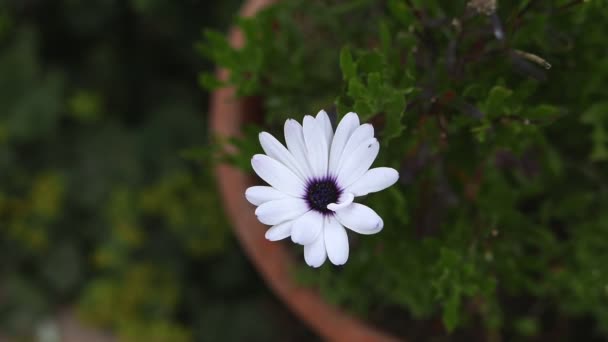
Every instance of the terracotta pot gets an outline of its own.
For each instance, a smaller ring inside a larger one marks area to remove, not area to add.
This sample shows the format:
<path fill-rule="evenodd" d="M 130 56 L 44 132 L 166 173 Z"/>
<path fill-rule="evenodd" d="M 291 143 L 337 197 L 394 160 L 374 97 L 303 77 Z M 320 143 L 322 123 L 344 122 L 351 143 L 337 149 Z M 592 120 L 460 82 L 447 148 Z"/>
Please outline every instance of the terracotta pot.
<path fill-rule="evenodd" d="M 397 339 L 385 334 L 361 321 L 326 303 L 315 290 L 297 285 L 292 278 L 294 263 L 283 242 L 268 242 L 264 237 L 267 227 L 258 222 L 254 214 L 254 207 L 246 201 L 244 194 L 246 189 L 253 184 L 253 177 L 227 165 L 219 165 L 215 169 L 224 206 L 237 236 L 247 255 L 274 293 L 305 323 L 325 339 L 335 341 L 397 341 Z M 238 136 L 243 123 L 249 120 L 260 108 L 253 102 L 236 99 L 234 88 L 224 88 L 213 92 L 211 100 L 211 126 L 213 133 L 220 137 Z M 251 16 L 274 1 L 270 0 L 250 0 L 245 2 L 240 12 L 240 16 Z M 243 46 L 243 35 L 234 28 L 229 37 L 234 47 Z M 228 74 L 226 70 L 218 70 L 219 77 L 225 80 Z"/>

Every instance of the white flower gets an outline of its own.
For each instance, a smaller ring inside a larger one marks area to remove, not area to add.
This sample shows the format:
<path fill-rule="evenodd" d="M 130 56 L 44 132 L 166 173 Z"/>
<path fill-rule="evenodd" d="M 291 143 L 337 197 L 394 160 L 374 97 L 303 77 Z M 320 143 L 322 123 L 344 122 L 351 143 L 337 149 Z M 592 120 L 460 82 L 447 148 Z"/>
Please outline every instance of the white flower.
<path fill-rule="evenodd" d="M 346 264 L 349 254 L 349 248 L 346 227 L 357 233 L 368 235 L 378 233 L 383 227 L 383 221 L 377 213 L 367 206 L 353 202 L 354 198 L 382 190 L 394 184 L 398 179 L 398 172 L 391 168 L 382 167 L 369 169 L 379 152 L 379 144 L 374 135 L 374 130 L 371 124 L 360 124 L 357 113 L 349 113 L 342 119 L 334 133 L 327 113 L 321 110 L 316 117 L 304 116 L 303 125 L 292 119 L 285 121 L 284 132 L 287 148 L 267 132 L 260 133 L 259 138 L 262 147 L 266 154 L 256 154 L 252 159 L 253 170 L 271 186 L 254 186 L 247 189 L 245 194 L 248 201 L 257 207 L 255 214 L 261 223 L 273 226 L 264 234 L 268 240 L 277 241 L 291 236 L 293 242 L 304 245 L 305 262 L 312 267 L 320 267 L 328 257 L 334 265 Z"/>

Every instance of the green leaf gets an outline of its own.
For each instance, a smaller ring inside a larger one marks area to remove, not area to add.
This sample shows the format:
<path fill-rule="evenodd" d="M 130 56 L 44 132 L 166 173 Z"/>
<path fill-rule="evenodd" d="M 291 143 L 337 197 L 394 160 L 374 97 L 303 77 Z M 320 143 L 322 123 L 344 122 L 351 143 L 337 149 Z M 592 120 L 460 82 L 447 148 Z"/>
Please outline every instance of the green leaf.
<path fill-rule="evenodd" d="M 203 55 L 209 58 L 214 62 L 219 63 L 222 61 L 227 61 L 228 57 L 232 54 L 232 50 L 228 42 L 226 37 L 223 33 L 215 31 L 210 30 L 206 30 L 204 33 L 205 40 L 204 43 L 198 44 L 196 46 L 197 51 Z M 227 64 L 221 64 L 223 66 Z"/>
<path fill-rule="evenodd" d="M 513 91 L 504 87 L 500 86 L 494 86 L 490 91 L 482 111 L 492 118 L 498 117 L 505 113 L 505 108 L 507 99 L 512 95 Z"/>
<path fill-rule="evenodd" d="M 349 80 L 348 85 L 348 95 L 356 100 L 367 97 L 367 90 L 364 84 L 358 78 L 354 77 Z"/>
<path fill-rule="evenodd" d="M 366 121 L 368 120 L 375 114 L 369 104 L 365 101 L 361 100 L 357 100 L 354 105 L 353 108 L 355 112 L 359 115 L 362 121 Z"/>
<path fill-rule="evenodd" d="M 407 208 L 407 202 L 403 192 L 396 187 L 392 187 L 387 190 L 390 196 L 391 205 L 388 207 L 393 208 L 393 213 L 400 223 L 405 224 L 409 223 L 409 212 L 404 208 Z"/>
<path fill-rule="evenodd" d="M 407 5 L 405 1 L 397 0 L 391 0 L 387 3 L 390 10 L 390 13 L 398 19 L 402 25 L 406 26 L 406 27 L 415 22 L 413 13 Z"/>
<path fill-rule="evenodd" d="M 363 73 L 377 72 L 383 69 L 384 64 L 385 60 L 384 55 L 375 50 L 374 51 L 370 51 L 361 55 L 357 62 L 358 70 Z"/>
<path fill-rule="evenodd" d="M 608 102 L 602 102 L 594 104 L 584 112 L 581 116 L 581 122 L 588 124 L 598 124 L 604 122 L 608 117 Z"/>
<path fill-rule="evenodd" d="M 368 96 L 373 100 L 378 101 L 382 98 L 384 89 L 380 73 L 376 72 L 368 73 L 367 82 L 367 86 Z"/>
<path fill-rule="evenodd" d="M 560 109 L 554 106 L 542 104 L 534 107 L 530 110 L 526 112 L 525 116 L 530 119 L 537 119 L 542 120 L 555 119 L 560 113 Z"/>
<path fill-rule="evenodd" d="M 207 72 L 205 73 L 201 73 L 199 76 L 198 81 L 199 79 L 199 84 L 201 87 L 211 91 L 219 88 L 223 86 L 225 84 L 217 78 L 213 73 L 209 73 Z"/>
<path fill-rule="evenodd" d="M 403 126 L 402 121 L 403 116 L 405 111 L 406 102 L 404 96 L 399 92 L 394 92 L 386 101 L 386 124 L 384 130 L 383 143 L 386 144 L 392 139 L 400 136 L 405 127 Z"/>
<path fill-rule="evenodd" d="M 608 133 L 606 132 L 606 128 L 608 121 L 608 103 L 602 102 L 593 105 L 581 115 L 581 122 L 592 126 L 591 140 L 593 144 L 592 153 L 591 151 L 590 159 L 594 161 L 603 161 L 608 160 Z"/>
<path fill-rule="evenodd" d="M 454 292 L 444 304 L 443 311 L 442 320 L 444 325 L 448 332 L 452 332 L 456 327 L 460 321 L 459 317 L 460 305 L 460 295 L 455 293 Z"/>
<path fill-rule="evenodd" d="M 490 129 L 490 124 L 486 121 L 484 121 L 481 125 L 473 127 L 471 131 L 475 136 L 480 143 L 482 143 L 486 141 L 487 134 Z"/>
<path fill-rule="evenodd" d="M 342 71 L 343 77 L 344 80 L 348 80 L 356 76 L 356 66 L 353 60 L 352 55 L 349 48 L 345 46 L 341 49 L 340 56 L 340 67 Z"/>

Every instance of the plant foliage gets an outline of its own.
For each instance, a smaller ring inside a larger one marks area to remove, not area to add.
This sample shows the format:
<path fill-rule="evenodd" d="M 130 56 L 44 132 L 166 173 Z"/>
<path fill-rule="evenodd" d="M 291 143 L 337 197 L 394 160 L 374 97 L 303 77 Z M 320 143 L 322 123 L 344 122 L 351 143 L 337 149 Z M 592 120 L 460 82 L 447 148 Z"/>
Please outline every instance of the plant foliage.
<path fill-rule="evenodd" d="M 410 335 L 418 324 L 408 322 L 410 315 L 420 322 L 440 317 L 447 331 L 488 340 L 500 338 L 555 337 L 608 336 L 608 247 L 608 164 L 608 83 L 605 36 L 608 31 L 608 6 L 603 1 L 497 1 L 496 12 L 483 9 L 496 1 L 417 1 L 411 0 L 307 1 L 284 1 L 251 18 L 238 20 L 247 42 L 241 49 L 232 48 L 222 33 L 209 31 L 198 49 L 214 62 L 230 71 L 230 78 L 223 83 L 209 75 L 201 77 L 211 89 L 226 84 L 236 86 L 240 96 L 258 96 L 264 100 L 267 130 L 279 132 L 282 121 L 324 108 L 340 116 L 353 110 L 375 125 L 382 144 L 380 163 L 400 169 L 400 181 L 395 188 L 365 199 L 385 220 L 384 232 L 371 238 L 350 237 L 352 250 L 349 262 L 339 270 L 327 264 L 319 271 L 301 270 L 301 280 L 318 286 L 325 297 L 389 328 L 408 325 Z M 392 323 L 382 314 L 397 309 L 402 318 Z M 244 140 L 243 146 L 256 146 L 255 136 Z M 242 166 L 251 156 L 241 153 Z"/>

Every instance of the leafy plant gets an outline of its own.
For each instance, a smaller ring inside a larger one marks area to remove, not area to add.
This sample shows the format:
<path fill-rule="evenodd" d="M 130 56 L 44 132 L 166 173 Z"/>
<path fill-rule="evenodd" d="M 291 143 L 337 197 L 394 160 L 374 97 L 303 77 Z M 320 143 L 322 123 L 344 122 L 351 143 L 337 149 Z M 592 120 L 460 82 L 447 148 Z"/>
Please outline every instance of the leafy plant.
<path fill-rule="evenodd" d="M 497 336 L 549 338 L 551 330 L 565 340 L 575 336 L 607 336 L 608 326 L 605 265 L 608 259 L 601 245 L 608 237 L 608 219 L 604 213 L 608 205 L 606 154 L 606 105 L 608 66 L 603 45 L 608 5 L 599 1 L 514 2 L 498 1 L 304 1 L 279 2 L 255 17 L 237 21 L 245 37 L 245 46 L 233 49 L 220 32 L 208 31 L 198 49 L 215 63 L 229 70 L 228 81 L 215 80 L 211 74 L 202 75 L 202 83 L 211 89 L 228 84 L 235 86 L 240 96 L 258 96 L 264 101 L 266 130 L 278 132 L 283 121 L 325 108 L 339 116 L 353 110 L 379 128 L 382 163 L 400 169 L 399 189 L 370 196 L 367 200 L 386 221 L 383 233 L 361 241 L 352 236 L 353 252 L 347 265 L 339 270 L 326 265 L 319 271 L 301 270 L 300 280 L 317 286 L 329 301 L 343 305 L 372 320 L 386 310 L 398 308 L 404 318 L 411 315 L 420 321 L 440 316 L 447 331 L 484 340 L 498 340 Z M 256 137 L 242 140 L 238 163 L 245 166 Z M 385 327 L 406 335 L 416 329 L 404 332 L 386 322 Z M 574 327 L 570 332 L 562 328 L 567 324 Z"/>

